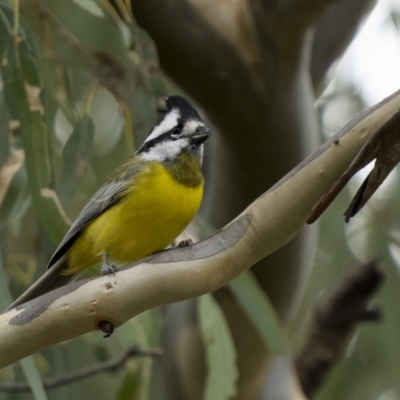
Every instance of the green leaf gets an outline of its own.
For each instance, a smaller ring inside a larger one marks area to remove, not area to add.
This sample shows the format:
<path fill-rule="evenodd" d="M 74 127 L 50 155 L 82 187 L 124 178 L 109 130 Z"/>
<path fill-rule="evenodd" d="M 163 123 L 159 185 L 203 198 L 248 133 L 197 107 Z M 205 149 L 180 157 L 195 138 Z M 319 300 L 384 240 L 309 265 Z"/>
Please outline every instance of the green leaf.
<path fill-rule="evenodd" d="M 26 166 L 28 174 L 28 183 L 36 212 L 48 234 L 52 237 L 53 241 L 57 243 L 62 239 L 69 226 L 68 222 L 54 192 L 49 187 L 52 181 L 52 172 L 50 166 L 47 131 L 42 115 L 44 111 L 40 97 L 40 87 L 30 85 L 30 83 L 41 83 L 40 73 L 36 63 L 32 61 L 33 54 L 27 41 L 23 37 L 14 38 L 9 19 L 0 7 L 0 53 L 1 61 L 0 66 L 4 84 L 4 90 L 7 106 L 13 119 L 19 121 L 20 125 L 19 129 L 26 158 Z"/>
<path fill-rule="evenodd" d="M 4 0 L 0 1 L 0 17 L 3 21 L 3 24 L 6 20 L 10 31 L 12 31 L 12 27 L 14 23 L 14 9 L 11 5 L 11 2 L 7 0 Z M 20 19 L 18 27 L 18 36 L 25 37 L 26 37 L 26 29 L 27 27 L 24 21 Z M 0 36 L 0 41 L 5 38 Z"/>
<path fill-rule="evenodd" d="M 155 308 L 140 314 L 126 323 L 121 329 L 116 330 L 115 333 L 118 343 L 124 347 L 132 346 L 132 342 L 144 349 L 155 347 L 158 347 L 160 342 L 162 327 L 162 316 L 159 308 Z M 134 359 L 135 366 L 140 366 L 140 390 L 136 391 L 135 397 L 129 399 L 146 400 L 151 399 L 150 392 L 150 386 L 152 383 L 152 370 L 154 362 L 152 356 Z M 130 388 L 123 388 L 127 383 L 124 381 L 120 390 L 124 391 Z M 127 364 L 127 368 L 129 368 L 129 364 Z"/>
<path fill-rule="evenodd" d="M 20 361 L 21 366 L 25 376 L 32 390 L 33 395 L 36 400 L 46 400 L 47 398 L 46 393 L 43 387 L 40 375 L 36 366 L 33 356 L 30 356 Z M 0 248 L 0 307 L 3 311 L 12 301 L 12 297 L 8 285 L 8 279 L 3 262 L 2 254 Z"/>
<path fill-rule="evenodd" d="M 10 133 L 9 135 L 10 127 L 10 116 L 6 107 L 2 91 L 0 90 L 0 111 L 1 109 L 0 116 L 0 169 L 8 159 L 10 155 Z M 2 85 L 1 73 L 0 75 L 0 87 Z"/>
<path fill-rule="evenodd" d="M 146 311 L 135 318 L 142 329 L 142 338 L 140 344 L 143 348 L 157 347 L 160 343 L 162 328 L 162 318 L 159 307 Z M 141 400 L 146 400 L 150 399 L 150 386 L 152 382 L 151 377 L 154 361 L 152 357 L 147 357 L 141 360 L 142 367 L 140 391 L 136 394 L 136 399 Z"/>
<path fill-rule="evenodd" d="M 36 59 L 33 55 L 32 49 L 26 40 L 21 40 L 18 46 L 18 48 L 20 63 L 22 74 L 23 72 L 24 79 L 29 85 L 41 88 L 43 85 L 41 74 L 40 75 L 38 64 Z"/>
<path fill-rule="evenodd" d="M 3 260 L 2 250 L 0 246 L 0 314 L 4 310 L 10 305 L 12 301 L 12 297 L 9 288 L 9 278 L 6 272 L 5 265 L 4 267 Z M 12 381 L 15 377 L 15 374 L 12 366 L 8 366 L 0 371 L 1 375 L 8 381 Z"/>
<path fill-rule="evenodd" d="M 134 400 L 138 398 L 142 384 L 143 368 L 140 367 L 140 363 L 139 366 L 135 371 L 128 371 L 124 377 L 122 384 L 116 396 L 116 400 Z"/>
<path fill-rule="evenodd" d="M 66 143 L 63 150 L 62 155 L 64 162 L 63 169 L 59 180 L 61 184 L 58 191 L 60 198 L 67 203 L 73 196 L 86 170 L 85 167 L 90 160 L 93 149 L 94 125 L 91 116 L 85 115 L 78 123 Z"/>
<path fill-rule="evenodd" d="M 6 273 L 5 267 L 3 263 L 3 259 L 1 249 L 0 247 L 0 308 L 1 310 L 5 310 L 9 305 L 12 301 L 12 297 L 9 288 L 9 281 L 8 276 Z"/>
<path fill-rule="evenodd" d="M 38 370 L 34 361 L 33 356 L 30 356 L 19 361 L 21 365 L 25 376 L 30 386 L 35 399 L 38 400 L 47 400 L 47 396 L 42 384 L 42 381 Z"/>
<path fill-rule="evenodd" d="M 238 375 L 236 363 L 236 353 L 233 341 L 227 324 L 224 316 L 218 304 L 209 293 L 199 298 L 198 304 L 199 310 L 199 321 L 206 353 L 208 372 L 206 385 L 204 395 L 204 400 L 227 400 L 236 394 L 236 382 Z"/>
<path fill-rule="evenodd" d="M 10 183 L 6 194 L 0 206 L 0 229 L 4 223 L 16 204 L 17 204 L 17 200 L 20 194 L 22 189 L 26 186 L 27 180 L 27 175 L 26 170 L 23 164 L 18 171 L 13 176 Z"/>
<path fill-rule="evenodd" d="M 240 305 L 246 313 L 264 340 L 267 347 L 273 352 L 278 355 L 285 355 L 287 352 L 284 339 L 281 331 L 278 317 L 273 306 L 250 271 L 246 271 L 229 283 L 228 285 Z"/>
<path fill-rule="evenodd" d="M 98 17 L 104 17 L 105 15 L 103 11 L 97 4 L 94 0 L 73 0 L 74 2 L 85 10 Z"/>
<path fill-rule="evenodd" d="M 120 63 L 125 65 L 128 59 L 122 30 L 110 13 L 106 12 L 106 8 L 102 7 L 101 2 L 96 2 L 97 7 L 101 7 L 103 15 L 100 17 L 94 12 L 87 12 L 90 7 L 89 3 L 94 3 L 87 1 L 62 1 L 44 0 L 42 5 L 55 16 L 67 35 L 78 40 L 75 45 L 75 51 L 79 45 L 79 51 L 85 48 L 106 53 L 110 55 Z M 93 6 L 90 10 L 94 11 Z M 92 32 L 96 32 L 95 36 Z"/>
<path fill-rule="evenodd" d="M 26 190 L 22 190 L 21 195 L 17 199 L 17 201 L 12 209 L 8 220 L 10 224 L 10 228 L 12 232 L 16 233 L 20 233 L 23 223 L 23 219 L 27 212 L 29 211 L 32 204 L 32 199 L 30 195 L 26 195 Z"/>

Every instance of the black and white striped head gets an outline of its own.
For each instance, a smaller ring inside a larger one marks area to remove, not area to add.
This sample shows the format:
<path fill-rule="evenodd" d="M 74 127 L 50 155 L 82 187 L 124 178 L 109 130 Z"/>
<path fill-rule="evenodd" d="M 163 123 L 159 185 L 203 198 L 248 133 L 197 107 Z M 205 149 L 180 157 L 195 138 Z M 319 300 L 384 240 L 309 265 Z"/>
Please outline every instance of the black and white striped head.
<path fill-rule="evenodd" d="M 195 154 L 202 162 L 204 142 L 212 133 L 205 125 L 199 114 L 187 100 L 180 96 L 175 95 L 169 97 L 165 100 L 166 106 L 166 110 L 161 111 L 164 115 L 162 119 L 158 124 L 154 126 L 149 135 L 137 153 L 142 159 L 149 161 L 157 161 L 161 162 L 174 160 L 181 152 L 190 152 Z"/>

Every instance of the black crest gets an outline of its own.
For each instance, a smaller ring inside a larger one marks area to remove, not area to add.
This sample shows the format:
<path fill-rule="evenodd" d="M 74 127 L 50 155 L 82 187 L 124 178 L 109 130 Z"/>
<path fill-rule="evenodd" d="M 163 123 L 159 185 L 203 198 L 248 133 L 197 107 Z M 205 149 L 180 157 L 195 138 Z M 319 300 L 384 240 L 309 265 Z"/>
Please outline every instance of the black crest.
<path fill-rule="evenodd" d="M 173 109 L 178 109 L 181 115 L 181 119 L 186 120 L 195 119 L 201 121 L 203 120 L 198 113 L 193 107 L 189 101 L 182 97 L 178 95 L 169 96 L 165 101 L 167 113 Z"/>

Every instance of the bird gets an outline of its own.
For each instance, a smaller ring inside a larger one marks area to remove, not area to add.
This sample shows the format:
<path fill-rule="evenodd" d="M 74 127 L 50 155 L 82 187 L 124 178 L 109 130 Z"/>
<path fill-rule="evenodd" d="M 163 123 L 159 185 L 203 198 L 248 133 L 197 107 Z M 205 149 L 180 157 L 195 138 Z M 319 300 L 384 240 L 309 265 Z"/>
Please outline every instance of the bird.
<path fill-rule="evenodd" d="M 162 116 L 161 120 L 154 126 L 140 148 L 126 161 L 116 168 L 106 183 L 101 186 L 88 202 L 70 228 L 50 259 L 47 271 L 24 293 L 8 307 L 7 311 L 52 290 L 67 284 L 79 273 L 86 269 L 101 263 L 101 275 L 114 274 L 117 270 L 115 264 L 125 264 L 136 261 L 166 248 L 186 227 L 194 217 L 200 206 L 203 194 L 204 180 L 201 169 L 204 150 L 204 143 L 212 133 L 191 103 L 182 96 L 173 95 L 165 99 L 165 108 L 159 111 Z"/>

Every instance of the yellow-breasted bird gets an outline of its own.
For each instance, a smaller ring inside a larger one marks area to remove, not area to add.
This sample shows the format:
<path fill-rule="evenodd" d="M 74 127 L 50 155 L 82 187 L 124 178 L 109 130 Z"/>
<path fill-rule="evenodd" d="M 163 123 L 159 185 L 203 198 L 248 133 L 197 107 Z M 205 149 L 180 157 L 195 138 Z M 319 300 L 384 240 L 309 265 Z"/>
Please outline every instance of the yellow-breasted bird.
<path fill-rule="evenodd" d="M 198 210 L 202 199 L 204 181 L 201 169 L 203 154 L 203 144 L 211 134 L 198 113 L 186 99 L 176 95 L 167 98 L 162 120 L 154 126 L 146 140 L 136 153 L 114 171 L 108 181 L 100 187 L 79 215 L 49 261 L 47 272 L 11 305 L 8 309 L 15 307 L 44 293 L 66 284 L 78 273 L 103 261 L 101 269 L 102 274 L 114 273 L 116 269 L 112 263 L 126 263 L 138 260 L 168 246 L 187 226 Z"/>

